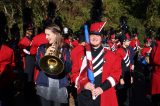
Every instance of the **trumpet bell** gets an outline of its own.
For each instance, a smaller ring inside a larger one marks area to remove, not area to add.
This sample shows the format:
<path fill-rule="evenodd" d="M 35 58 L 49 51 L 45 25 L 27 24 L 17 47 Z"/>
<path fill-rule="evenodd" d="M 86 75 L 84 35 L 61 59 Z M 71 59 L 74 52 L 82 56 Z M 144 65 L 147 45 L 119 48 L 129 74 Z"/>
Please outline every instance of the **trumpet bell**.
<path fill-rule="evenodd" d="M 52 56 L 48 55 L 43 57 L 40 59 L 40 65 L 41 69 L 47 74 L 50 75 L 58 75 L 62 73 L 64 69 L 64 65 L 62 60 L 55 56 Z"/>

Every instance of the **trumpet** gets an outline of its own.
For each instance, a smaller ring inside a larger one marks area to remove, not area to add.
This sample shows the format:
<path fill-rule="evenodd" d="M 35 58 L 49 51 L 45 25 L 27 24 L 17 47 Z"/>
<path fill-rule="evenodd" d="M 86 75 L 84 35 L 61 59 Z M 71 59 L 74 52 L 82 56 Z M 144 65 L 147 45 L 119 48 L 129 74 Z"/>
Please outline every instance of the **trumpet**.
<path fill-rule="evenodd" d="M 45 56 L 40 59 L 40 67 L 46 74 L 51 75 L 58 75 L 62 73 L 64 69 L 64 65 L 63 61 L 59 58 L 60 56 L 60 52 L 58 48 L 59 47 L 55 48 L 55 51 L 50 51 L 50 53 L 49 54 Z"/>

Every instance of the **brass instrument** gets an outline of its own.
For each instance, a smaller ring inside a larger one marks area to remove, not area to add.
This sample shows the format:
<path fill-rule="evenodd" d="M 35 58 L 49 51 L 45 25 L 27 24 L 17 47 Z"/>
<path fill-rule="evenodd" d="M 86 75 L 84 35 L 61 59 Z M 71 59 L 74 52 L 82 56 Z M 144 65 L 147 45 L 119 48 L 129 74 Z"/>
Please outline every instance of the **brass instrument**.
<path fill-rule="evenodd" d="M 145 59 L 148 64 L 150 63 L 149 58 L 149 56 L 146 56 Z"/>
<path fill-rule="evenodd" d="M 49 55 L 47 55 L 41 58 L 40 61 L 40 66 L 41 68 L 46 74 L 51 75 L 58 75 L 62 73 L 64 69 L 64 65 L 63 61 L 59 58 L 59 53 L 61 53 L 57 50 L 59 49 L 55 49 L 56 52 L 55 53 L 53 52 L 49 53 Z"/>

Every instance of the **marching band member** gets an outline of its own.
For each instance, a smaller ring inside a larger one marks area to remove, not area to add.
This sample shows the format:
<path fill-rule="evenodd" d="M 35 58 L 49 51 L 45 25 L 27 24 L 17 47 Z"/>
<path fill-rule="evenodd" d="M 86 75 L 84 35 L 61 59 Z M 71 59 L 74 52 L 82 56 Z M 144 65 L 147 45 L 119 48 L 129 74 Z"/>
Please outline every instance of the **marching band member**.
<path fill-rule="evenodd" d="M 47 38 L 48 42 L 49 43 L 41 45 L 38 49 L 36 56 L 36 60 L 37 66 L 39 70 L 39 71 L 37 74 L 37 78 L 35 81 L 37 94 L 40 98 L 40 100 L 41 106 L 67 106 L 68 102 L 68 96 L 67 87 L 69 83 L 68 82 L 68 78 L 67 80 L 66 74 L 64 71 L 59 75 L 50 75 L 47 73 L 45 71 L 42 67 L 40 63 L 41 59 L 46 56 L 51 55 L 58 50 L 59 53 L 60 51 L 60 55 L 57 57 L 60 58 L 65 64 L 64 56 L 62 55 L 67 53 L 63 53 L 63 39 L 62 37 L 60 28 L 56 25 L 50 25 L 46 27 L 45 30 L 46 40 Z M 50 68 L 49 66 L 48 69 Z M 59 67 L 62 68 L 64 67 Z M 43 64 L 45 64 L 44 62 Z M 53 68 L 52 66 L 51 68 Z"/>
<path fill-rule="evenodd" d="M 151 44 L 152 40 L 150 38 L 146 38 L 144 41 L 144 46 L 141 51 L 141 53 L 139 59 L 140 64 L 142 69 L 140 70 L 142 71 L 144 75 L 146 88 L 147 94 L 150 94 L 150 82 L 151 76 L 150 78 L 151 74 L 151 66 L 149 60 L 150 55 L 152 50 Z"/>
<path fill-rule="evenodd" d="M 21 54 L 23 62 L 24 73 L 26 73 L 27 77 L 27 82 L 30 82 L 30 84 L 33 80 L 34 66 L 35 62 L 34 64 L 35 60 L 34 62 L 34 57 L 31 56 L 30 53 L 31 42 L 34 35 L 33 31 L 34 29 L 32 24 L 29 24 L 26 29 L 25 37 L 24 37 L 20 40 L 18 45 L 21 51 L 22 51 L 21 53 L 23 54 Z"/>
<path fill-rule="evenodd" d="M 114 87 L 117 83 L 120 77 L 121 72 L 121 68 L 119 58 L 113 53 L 102 46 L 102 42 L 101 31 L 105 24 L 105 22 L 99 22 L 91 24 L 90 31 L 90 36 L 91 52 L 93 59 L 92 63 L 93 65 L 94 77 L 95 81 L 93 85 L 88 79 L 87 76 L 86 65 L 87 67 L 86 60 L 85 49 L 83 45 L 80 45 L 74 48 L 71 52 L 72 68 L 72 72 L 71 79 L 75 84 L 77 88 L 78 98 L 78 105 L 81 106 L 118 106 L 116 94 Z M 96 96 L 97 98 L 94 100 L 92 99 L 92 95 Z"/>
<path fill-rule="evenodd" d="M 152 39 L 149 38 L 145 39 L 145 44 L 141 51 L 141 58 L 146 59 L 143 61 L 147 61 L 143 64 L 149 64 L 149 60 L 150 54 L 152 50 L 151 44 L 151 40 Z"/>
<path fill-rule="evenodd" d="M 131 53 L 131 48 L 129 48 L 130 40 L 130 36 L 128 35 L 121 35 L 119 36 L 119 40 L 121 43 L 121 47 L 117 49 L 116 54 L 117 55 L 121 58 L 122 70 L 122 74 L 118 85 L 116 86 L 117 90 L 117 94 L 118 98 L 119 106 L 124 106 L 124 103 L 126 103 L 126 106 L 129 106 L 130 105 L 129 100 L 129 89 L 133 79 L 131 76 L 131 66 L 132 68 L 131 60 L 132 54 L 131 56 L 132 51 Z"/>
<path fill-rule="evenodd" d="M 8 103 L 9 105 L 8 100 L 10 97 L 11 99 L 11 93 L 13 93 L 12 90 L 13 84 L 14 78 L 15 80 L 16 75 L 13 71 L 13 70 L 15 67 L 15 61 L 13 48 L 12 50 L 10 47 L 5 44 L 4 45 L 3 39 L 4 41 L 3 35 L 0 34 L 0 105 L 2 106 L 6 106 Z"/>
<path fill-rule="evenodd" d="M 115 38 L 115 34 L 112 34 L 110 37 L 110 41 L 109 39 L 108 44 L 109 46 L 111 51 L 115 52 L 117 49 L 117 42 Z"/>
<path fill-rule="evenodd" d="M 138 38 L 138 34 L 133 34 L 133 37 L 130 43 L 130 45 L 136 53 L 137 52 L 139 51 L 141 47 L 140 46 L 140 42 Z"/>
<path fill-rule="evenodd" d="M 151 73 L 151 90 L 152 98 L 153 106 L 159 106 L 160 104 L 160 100 L 159 102 L 160 98 L 160 82 L 159 84 L 160 80 L 160 35 L 158 35 L 158 37 L 156 41 L 156 44 L 153 48 L 151 52 L 150 61 L 150 63 L 152 66 L 153 67 Z"/>
<path fill-rule="evenodd" d="M 15 66 L 14 53 L 12 49 L 6 45 L 4 44 L 3 43 L 1 39 L 2 39 L 1 34 L 0 37 L 0 55 L 1 53 L 0 58 L 0 76 L 6 71 L 7 71 L 8 68 L 10 72 Z"/>

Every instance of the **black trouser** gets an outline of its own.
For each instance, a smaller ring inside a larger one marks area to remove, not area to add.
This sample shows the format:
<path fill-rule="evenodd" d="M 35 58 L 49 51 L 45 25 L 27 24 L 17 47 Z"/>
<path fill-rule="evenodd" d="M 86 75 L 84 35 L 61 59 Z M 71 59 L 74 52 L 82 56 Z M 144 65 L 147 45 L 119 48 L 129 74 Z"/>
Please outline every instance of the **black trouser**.
<path fill-rule="evenodd" d="M 160 94 L 155 94 L 157 95 L 152 95 L 152 106 L 160 106 Z"/>
<path fill-rule="evenodd" d="M 88 90 L 82 90 L 80 94 L 78 94 L 78 106 L 100 106 L 100 96 L 99 96 L 94 100 L 92 99 L 92 95 L 90 91 Z"/>
<path fill-rule="evenodd" d="M 125 84 L 123 85 L 120 84 L 120 83 L 116 85 L 116 89 L 117 91 L 116 92 L 118 100 L 118 102 L 119 106 L 131 106 L 132 95 L 131 90 L 131 82 L 130 84 L 131 80 L 130 72 L 128 71 L 129 72 L 125 72 L 124 76 L 123 80 L 124 79 Z"/>
<path fill-rule="evenodd" d="M 67 103 L 60 103 L 48 100 L 47 100 L 44 98 L 39 96 L 39 100 L 40 104 L 39 102 L 40 106 L 69 106 L 69 104 Z"/>
<path fill-rule="evenodd" d="M 118 90 L 117 89 L 116 95 L 117 93 L 118 102 L 119 106 L 131 106 L 131 102 L 132 98 L 130 88 L 129 88 L 126 87 L 122 88 Z"/>
<path fill-rule="evenodd" d="M 68 86 L 67 90 L 68 89 L 68 94 L 71 94 L 71 96 L 73 97 L 74 100 L 74 106 L 78 106 L 78 101 L 77 101 L 77 89 L 76 89 L 74 84 L 71 84 L 71 86 Z M 71 97 L 69 97 L 70 99 Z M 69 96 L 70 96 L 70 95 Z"/>
<path fill-rule="evenodd" d="M 25 72 L 27 76 L 27 80 L 28 82 L 32 82 L 33 81 L 33 77 L 35 64 L 35 58 L 33 57 L 34 56 L 26 55 L 25 60 L 25 65 L 24 74 Z"/>

